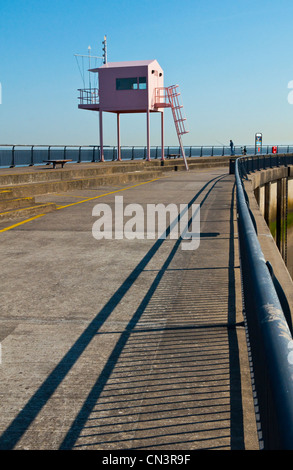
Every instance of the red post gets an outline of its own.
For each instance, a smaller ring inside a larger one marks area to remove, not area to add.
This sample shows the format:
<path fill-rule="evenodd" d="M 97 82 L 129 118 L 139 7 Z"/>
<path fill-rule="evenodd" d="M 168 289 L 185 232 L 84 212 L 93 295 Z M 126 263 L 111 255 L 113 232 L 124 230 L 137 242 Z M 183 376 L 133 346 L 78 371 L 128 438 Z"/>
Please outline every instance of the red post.
<path fill-rule="evenodd" d="M 100 136 L 100 161 L 103 162 L 104 162 L 103 142 L 103 129 L 102 114 L 102 110 L 100 110 L 99 113 L 99 118 Z"/>
<path fill-rule="evenodd" d="M 117 116 L 117 147 L 118 155 L 117 157 L 118 161 L 121 161 L 121 153 L 120 136 L 120 114 L 118 111 Z"/>
<path fill-rule="evenodd" d="M 147 112 L 147 155 L 146 160 L 149 161 L 151 160 L 150 155 L 150 112 L 148 107 Z"/>
<path fill-rule="evenodd" d="M 161 160 L 165 160 L 164 153 L 164 112 L 162 109 L 161 116 Z"/>

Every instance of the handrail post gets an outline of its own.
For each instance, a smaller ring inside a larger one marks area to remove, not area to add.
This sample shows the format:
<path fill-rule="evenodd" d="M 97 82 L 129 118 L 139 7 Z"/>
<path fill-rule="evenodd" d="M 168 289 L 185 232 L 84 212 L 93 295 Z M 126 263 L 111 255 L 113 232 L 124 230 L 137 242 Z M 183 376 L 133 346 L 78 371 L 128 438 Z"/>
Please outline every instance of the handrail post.
<path fill-rule="evenodd" d="M 15 145 L 13 145 L 12 148 L 12 159 L 10 167 L 11 168 L 15 167 Z"/>
<path fill-rule="evenodd" d="M 34 152 L 33 153 L 34 148 L 34 145 L 32 145 L 31 148 L 31 162 L 29 166 L 34 166 L 33 156 Z"/>

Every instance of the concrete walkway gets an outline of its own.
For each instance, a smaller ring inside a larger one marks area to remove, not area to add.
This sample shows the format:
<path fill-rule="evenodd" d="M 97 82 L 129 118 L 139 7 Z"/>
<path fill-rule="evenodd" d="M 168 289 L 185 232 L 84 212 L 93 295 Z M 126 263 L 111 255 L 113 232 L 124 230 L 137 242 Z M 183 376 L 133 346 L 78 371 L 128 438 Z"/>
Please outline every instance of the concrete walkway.
<path fill-rule="evenodd" d="M 11 222 L 0 223 L 1 237 L 1 271 L 2 277 L 0 338 L 2 349 L 0 372 L 1 411 L 0 416 L 0 449 L 90 449 L 95 450 L 148 449 L 154 450 L 233 449 L 258 449 L 258 445 L 242 310 L 235 203 L 234 177 L 229 175 L 226 167 L 206 171 L 172 172 L 152 182 L 133 183 L 90 190 L 38 196 L 39 202 L 57 202 L 56 211 L 9 229 Z M 92 227 L 97 217 L 92 217 L 92 208 L 99 203 L 106 203 L 113 207 L 116 195 L 123 196 L 124 204 L 137 203 L 146 208 L 147 203 L 201 204 L 201 245 L 195 250 L 182 250 L 182 240 L 169 239 L 97 240 L 92 236 Z"/>

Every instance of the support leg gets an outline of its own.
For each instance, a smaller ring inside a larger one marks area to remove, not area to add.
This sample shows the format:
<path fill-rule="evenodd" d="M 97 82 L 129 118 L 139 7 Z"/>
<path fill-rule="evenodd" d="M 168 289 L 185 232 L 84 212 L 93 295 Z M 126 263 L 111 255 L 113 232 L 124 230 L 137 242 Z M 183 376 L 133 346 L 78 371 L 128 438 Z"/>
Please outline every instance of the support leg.
<path fill-rule="evenodd" d="M 119 161 L 121 161 L 121 153 L 120 136 L 120 113 L 117 113 L 117 150 L 118 154 L 117 159 Z"/>
<path fill-rule="evenodd" d="M 149 161 L 151 160 L 150 155 L 150 113 L 148 108 L 147 113 L 147 156 L 146 160 Z"/>
<path fill-rule="evenodd" d="M 182 142 L 181 135 L 178 134 L 178 137 L 180 145 L 181 151 L 185 165 L 186 170 L 189 170 L 185 154 L 184 148 Z"/>
<path fill-rule="evenodd" d="M 100 109 L 99 114 L 99 119 L 100 137 L 100 161 L 103 162 L 104 162 L 104 158 L 103 143 L 103 125 L 102 116 L 102 112 Z"/>
<path fill-rule="evenodd" d="M 161 160 L 165 160 L 164 151 L 164 113 L 162 110 L 161 115 Z"/>

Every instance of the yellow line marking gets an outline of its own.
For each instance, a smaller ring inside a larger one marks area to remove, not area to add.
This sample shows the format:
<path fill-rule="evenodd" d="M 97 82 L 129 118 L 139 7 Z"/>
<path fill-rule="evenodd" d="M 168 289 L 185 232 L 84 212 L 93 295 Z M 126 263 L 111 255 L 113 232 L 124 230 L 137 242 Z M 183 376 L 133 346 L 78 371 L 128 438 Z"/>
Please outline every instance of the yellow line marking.
<path fill-rule="evenodd" d="M 150 180 L 145 182 L 139 183 L 135 185 L 123 188 L 117 190 L 102 194 L 101 195 L 85 199 L 84 200 L 72 203 L 58 207 L 57 210 L 58 210 L 72 206 L 86 202 L 93 200 L 109 195 L 113 194 L 140 186 L 146 184 L 147 184 L 158 180 L 162 178 L 155 178 L 157 179 Z"/>
<path fill-rule="evenodd" d="M 4 232 L 10 230 L 14 228 L 22 225 L 26 223 L 34 220 L 45 215 L 46 214 L 40 214 L 28 219 L 27 219 L 11 226 L 5 228 L 0 230 L 0 232 Z"/>
<path fill-rule="evenodd" d="M 19 208 L 11 209 L 11 210 L 0 213 L 0 217 L 2 215 L 8 214 L 12 212 L 17 212 L 24 211 L 30 209 L 37 208 L 35 207 L 37 206 L 31 206 L 29 207 Z M 46 206 L 49 204 L 55 204 L 53 203 L 44 203 L 38 206 L 37 207 L 41 207 Z"/>
<path fill-rule="evenodd" d="M 86 202 L 100 198 L 104 196 L 110 195 L 119 192 L 134 188 L 139 186 L 153 182 L 162 179 L 160 178 L 155 178 L 157 179 L 150 180 L 145 182 L 139 183 L 135 185 L 123 188 L 110 192 L 102 194 L 101 195 L 90 198 L 63 206 L 57 207 L 56 210 L 58 210 L 72 206 Z M 47 214 L 40 214 L 13 225 L 0 230 L 0 233 L 3 232 L 7 231 L 22 225 L 26 223 L 34 220 Z"/>
<path fill-rule="evenodd" d="M 58 194 L 54 193 L 51 195 L 58 197 L 68 197 L 81 199 L 85 196 L 80 196 L 72 195 L 65 193 Z"/>

